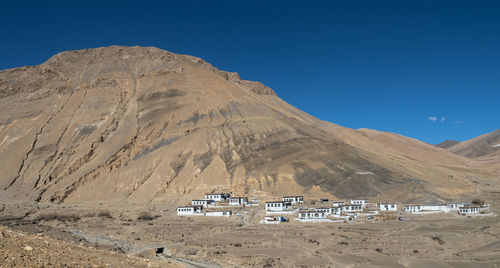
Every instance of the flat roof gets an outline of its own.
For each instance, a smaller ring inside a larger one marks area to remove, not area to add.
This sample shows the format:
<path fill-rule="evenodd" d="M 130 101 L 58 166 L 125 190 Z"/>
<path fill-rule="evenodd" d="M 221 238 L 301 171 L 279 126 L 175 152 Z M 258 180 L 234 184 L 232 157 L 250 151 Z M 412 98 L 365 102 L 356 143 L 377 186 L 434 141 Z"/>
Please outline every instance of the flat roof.
<path fill-rule="evenodd" d="M 445 204 L 404 204 L 404 206 L 448 206 Z"/>

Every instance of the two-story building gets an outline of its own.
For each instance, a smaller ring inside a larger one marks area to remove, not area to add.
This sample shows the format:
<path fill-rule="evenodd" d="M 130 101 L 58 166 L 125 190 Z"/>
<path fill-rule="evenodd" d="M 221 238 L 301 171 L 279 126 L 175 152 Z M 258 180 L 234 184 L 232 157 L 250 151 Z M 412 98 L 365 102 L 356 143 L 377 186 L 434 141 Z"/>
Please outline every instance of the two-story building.
<path fill-rule="evenodd" d="M 366 200 L 350 200 L 350 205 L 359 205 L 363 207 L 365 207 L 368 203 L 370 201 Z"/>
<path fill-rule="evenodd" d="M 304 196 L 284 196 L 282 200 L 285 202 L 288 202 L 292 204 L 293 205 L 300 205 L 304 203 Z"/>
<path fill-rule="evenodd" d="M 227 200 L 230 196 L 230 194 L 228 193 L 213 193 L 211 194 L 205 194 L 205 199 L 210 200 L 212 200 L 216 202 L 222 202 Z"/>
<path fill-rule="evenodd" d="M 378 203 L 377 206 L 378 210 L 383 211 L 397 211 L 397 204 L 395 203 Z"/>
<path fill-rule="evenodd" d="M 246 197 L 230 197 L 229 200 L 229 205 L 232 206 L 244 206 L 248 204 L 248 198 Z"/>
<path fill-rule="evenodd" d="M 279 211 L 285 211 L 289 210 L 292 206 L 293 205 L 289 202 L 281 201 L 272 201 L 270 202 L 266 202 L 265 205 L 266 211 L 272 211 L 270 212 Z"/>
<path fill-rule="evenodd" d="M 298 218 L 303 220 L 318 219 L 326 219 L 327 215 L 326 213 L 321 211 L 315 210 L 302 210 L 304 211 L 299 211 L 298 216 Z"/>

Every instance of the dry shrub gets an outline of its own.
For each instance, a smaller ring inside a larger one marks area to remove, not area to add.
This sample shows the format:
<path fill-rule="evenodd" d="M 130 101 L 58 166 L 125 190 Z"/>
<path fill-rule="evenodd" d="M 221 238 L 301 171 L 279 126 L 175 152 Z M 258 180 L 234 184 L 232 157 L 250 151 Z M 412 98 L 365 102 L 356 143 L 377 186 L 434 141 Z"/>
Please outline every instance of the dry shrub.
<path fill-rule="evenodd" d="M 112 218 L 112 216 L 110 212 L 108 211 L 101 211 L 96 215 L 99 217 Z"/>
<path fill-rule="evenodd" d="M 93 212 L 89 212 L 85 214 L 81 217 L 95 217 L 96 214 Z"/>
<path fill-rule="evenodd" d="M 36 219 L 37 221 L 41 221 L 42 220 L 47 221 L 58 220 L 62 222 L 71 221 L 78 221 L 81 217 L 77 214 L 59 214 L 55 212 L 51 212 L 53 213 L 48 213 L 39 215 Z"/>
<path fill-rule="evenodd" d="M 479 199 L 475 198 L 477 199 L 473 199 L 471 202 L 472 204 L 479 205 L 483 205 L 485 202 L 483 200 Z"/>
<path fill-rule="evenodd" d="M 140 212 L 138 218 L 137 216 L 137 220 L 148 221 L 153 220 L 155 217 L 152 216 L 150 212 L 144 211 L 142 212 Z"/>

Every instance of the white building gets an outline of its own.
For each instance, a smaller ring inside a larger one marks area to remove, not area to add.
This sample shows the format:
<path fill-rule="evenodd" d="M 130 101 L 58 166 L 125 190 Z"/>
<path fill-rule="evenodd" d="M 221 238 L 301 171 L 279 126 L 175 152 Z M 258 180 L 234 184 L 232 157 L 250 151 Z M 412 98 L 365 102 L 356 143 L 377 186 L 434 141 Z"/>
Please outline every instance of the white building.
<path fill-rule="evenodd" d="M 464 206 L 459 209 L 459 214 L 462 215 L 471 215 L 478 214 L 480 213 L 480 209 L 481 208 L 477 207 Z"/>
<path fill-rule="evenodd" d="M 233 197 L 229 198 L 229 205 L 232 206 L 243 206 L 248 204 L 248 198 L 246 197 Z"/>
<path fill-rule="evenodd" d="M 450 210 L 454 211 L 458 211 L 459 209 L 463 207 L 468 206 L 467 204 L 463 203 L 450 203 L 446 205 L 450 208 Z"/>
<path fill-rule="evenodd" d="M 332 204 L 333 207 L 337 207 L 344 206 L 345 204 L 345 202 L 343 201 L 334 201 Z"/>
<path fill-rule="evenodd" d="M 316 211 L 325 213 L 325 215 L 329 215 L 333 214 L 333 210 L 335 209 L 332 208 L 317 208 Z"/>
<path fill-rule="evenodd" d="M 203 215 L 203 207 L 201 206 L 185 206 L 183 207 L 178 207 L 177 210 L 177 215 L 181 216 L 184 215 Z"/>
<path fill-rule="evenodd" d="M 265 216 L 263 220 L 260 221 L 261 224 L 279 224 L 286 220 L 283 217 L 279 216 Z"/>
<path fill-rule="evenodd" d="M 354 205 L 350 204 L 352 205 L 347 205 L 339 207 L 340 209 L 340 213 L 349 212 L 359 212 L 363 211 L 363 209 L 362 205 Z"/>
<path fill-rule="evenodd" d="M 326 219 L 326 213 L 321 211 L 315 210 L 306 210 L 304 211 L 299 211 L 298 216 L 299 219 L 306 219 L 304 220 L 313 219 Z"/>
<path fill-rule="evenodd" d="M 270 202 L 267 202 L 265 203 L 266 211 L 285 211 L 290 209 L 292 205 L 291 204 L 290 202 L 278 201 L 274 201 Z"/>
<path fill-rule="evenodd" d="M 337 206 L 339 207 L 332 207 L 331 210 L 331 214 L 334 215 L 340 215 L 342 212 L 342 206 Z"/>
<path fill-rule="evenodd" d="M 204 215 L 206 216 L 223 217 L 229 217 L 233 214 L 232 213 L 231 211 L 214 211 L 212 212 L 205 212 Z"/>
<path fill-rule="evenodd" d="M 397 207 L 396 203 L 378 203 L 377 206 L 378 210 L 383 211 L 397 211 Z"/>
<path fill-rule="evenodd" d="M 484 203 L 480 205 L 480 210 L 489 210 L 490 208 L 490 204 L 488 203 Z"/>
<path fill-rule="evenodd" d="M 369 201 L 367 200 L 350 200 L 350 205 L 361 205 L 363 207 L 367 204 L 368 204 Z"/>
<path fill-rule="evenodd" d="M 284 202 L 289 202 L 293 205 L 302 204 L 304 203 L 304 197 L 302 196 L 284 196 L 283 199 Z"/>
<path fill-rule="evenodd" d="M 211 200 L 192 200 L 191 204 L 194 206 L 201 206 L 205 208 L 211 203 Z"/>
<path fill-rule="evenodd" d="M 411 213 L 430 213 L 445 212 L 449 212 L 450 208 L 446 205 L 405 205 L 403 209 L 404 212 Z"/>
<path fill-rule="evenodd" d="M 216 202 L 226 201 L 230 196 L 230 194 L 228 193 L 213 193 L 211 194 L 205 194 L 205 199 L 212 200 Z"/>

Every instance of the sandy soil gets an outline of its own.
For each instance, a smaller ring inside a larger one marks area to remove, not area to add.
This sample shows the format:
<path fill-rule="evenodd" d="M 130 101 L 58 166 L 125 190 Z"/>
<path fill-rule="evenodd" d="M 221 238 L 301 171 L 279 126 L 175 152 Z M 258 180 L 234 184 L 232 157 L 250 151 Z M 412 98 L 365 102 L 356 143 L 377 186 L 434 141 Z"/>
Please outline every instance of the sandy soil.
<path fill-rule="evenodd" d="M 39 208 L 21 220 L 9 220 L 4 217 L 3 224 L 17 230 L 44 234 L 44 239 L 32 235 L 33 241 L 39 241 L 33 248 L 39 248 L 48 235 L 68 242 L 57 242 L 59 248 L 68 247 L 66 251 L 84 251 L 78 258 L 90 259 L 97 254 L 110 257 L 97 265 L 108 263 L 122 267 L 122 262 L 113 262 L 113 251 L 146 258 L 156 262 L 168 261 L 190 267 L 483 267 L 498 267 L 500 263 L 500 227 L 498 203 L 500 192 L 492 191 L 480 195 L 493 201 L 492 216 L 466 218 L 454 213 L 430 215 L 403 215 L 404 221 L 384 220 L 340 224 L 336 223 L 306 224 L 293 221 L 275 226 L 257 224 L 258 220 L 263 216 L 263 208 L 247 208 L 247 213 L 230 218 L 192 217 L 175 217 L 175 203 L 140 205 L 129 204 L 112 208 L 105 204 L 93 206 L 73 205 L 62 205 Z M 18 252 L 32 254 L 21 250 L 27 243 L 3 241 L 2 258 L 17 256 Z M 151 253 L 150 249 L 159 246 L 166 247 L 165 253 L 158 257 Z M 152 220 L 138 220 L 138 216 L 148 211 Z M 138 260 L 124 266 L 140 266 L 145 263 Z M 87 247 L 100 247 L 99 252 Z"/>
<path fill-rule="evenodd" d="M 82 245 L 78 245 L 52 238 L 47 236 L 42 233 L 38 234 L 33 234 L 27 233 L 0 225 L 0 267 L 179 267 L 181 266 L 165 261 L 150 260 L 139 257 L 128 256 L 124 254 L 91 248 Z"/>

